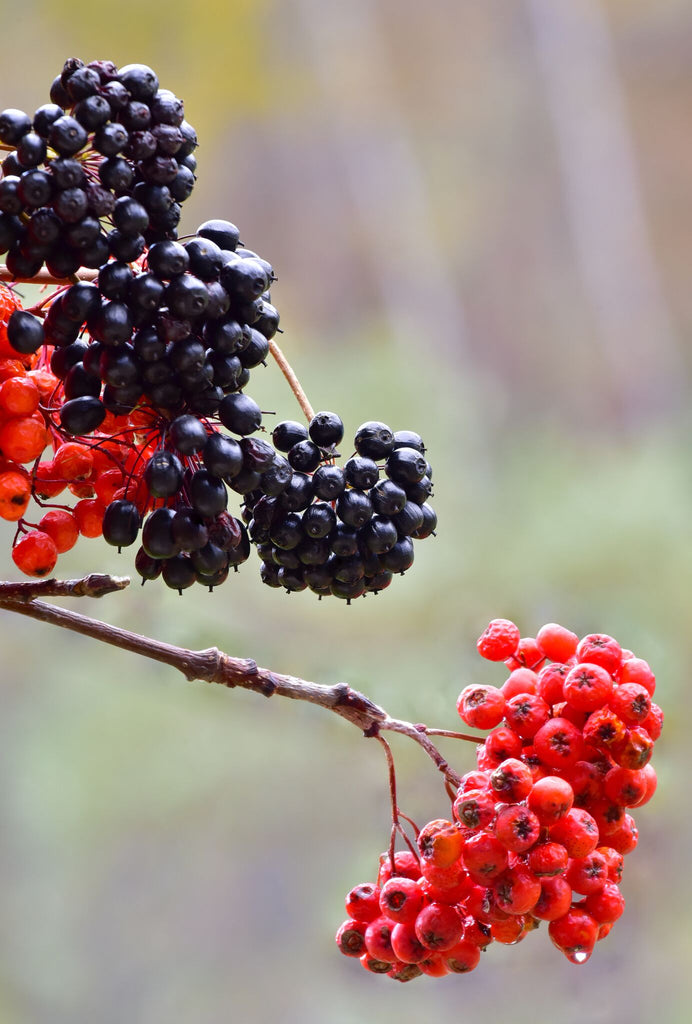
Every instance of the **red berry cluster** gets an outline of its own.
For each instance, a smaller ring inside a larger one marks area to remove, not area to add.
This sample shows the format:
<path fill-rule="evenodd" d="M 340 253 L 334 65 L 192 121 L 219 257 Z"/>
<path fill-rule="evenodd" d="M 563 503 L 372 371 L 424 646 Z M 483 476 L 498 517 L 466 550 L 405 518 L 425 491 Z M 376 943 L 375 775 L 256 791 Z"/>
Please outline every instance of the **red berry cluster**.
<path fill-rule="evenodd" d="M 477 769 L 464 774 L 453 801 L 452 820 L 432 820 L 417 834 L 417 850 L 381 856 L 377 882 L 356 886 L 346 898 L 349 919 L 337 931 L 337 945 L 346 956 L 359 957 L 364 968 L 405 982 L 423 974 L 435 976 L 470 971 L 479 963 L 480 951 L 494 941 L 513 945 L 546 920 L 551 941 L 574 964 L 584 963 L 624 911 L 625 902 L 620 889 L 624 856 L 636 847 L 638 835 L 631 809 L 647 803 L 656 791 L 656 775 L 649 762 L 662 726 L 663 713 L 652 700 L 656 679 L 647 662 L 625 650 L 610 636 L 595 633 L 582 638 L 555 623 L 542 627 L 536 638 L 521 638 L 517 626 L 506 620 L 493 620 L 477 642 L 480 654 L 491 661 L 504 661 L 510 671 L 502 686 L 467 686 L 458 697 L 458 714 L 471 727 L 492 730 L 477 751 Z"/>

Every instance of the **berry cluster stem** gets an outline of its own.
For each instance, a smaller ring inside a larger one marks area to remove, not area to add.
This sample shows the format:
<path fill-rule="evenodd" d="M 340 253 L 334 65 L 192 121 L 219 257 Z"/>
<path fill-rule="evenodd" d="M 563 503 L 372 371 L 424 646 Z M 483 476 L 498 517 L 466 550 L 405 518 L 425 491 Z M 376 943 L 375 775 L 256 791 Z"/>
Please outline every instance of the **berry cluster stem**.
<path fill-rule="evenodd" d="M 452 769 L 427 734 L 427 727 L 394 718 L 363 694 L 344 683 L 324 685 L 260 667 L 254 660 L 233 657 L 215 648 L 195 651 L 168 644 L 39 600 L 47 596 L 59 597 L 80 596 L 99 597 L 125 588 L 130 583 L 127 578 L 93 574 L 80 580 L 42 580 L 24 583 L 0 583 L 0 608 L 73 631 L 110 645 L 168 665 L 182 673 L 188 681 L 199 680 L 232 688 L 237 686 L 270 697 L 275 695 L 308 702 L 332 711 L 360 729 L 368 737 L 379 737 L 384 730 L 405 735 L 421 746 L 447 781 L 457 787 L 461 777 Z M 468 736 L 476 744 L 483 738 Z"/>
<path fill-rule="evenodd" d="M 281 349 L 272 338 L 269 341 L 269 348 L 272 355 L 288 383 L 300 406 L 309 424 L 314 417 L 315 413 L 301 385 L 299 380 L 287 359 Z"/>

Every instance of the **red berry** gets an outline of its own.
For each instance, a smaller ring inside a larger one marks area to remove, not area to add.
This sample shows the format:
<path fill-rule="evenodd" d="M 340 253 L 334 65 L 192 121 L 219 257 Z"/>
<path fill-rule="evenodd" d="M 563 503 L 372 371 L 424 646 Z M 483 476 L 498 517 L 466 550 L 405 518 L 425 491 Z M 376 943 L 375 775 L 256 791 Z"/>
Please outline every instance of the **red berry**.
<path fill-rule="evenodd" d="M 645 687 L 652 696 L 655 690 L 656 681 L 655 676 L 647 662 L 643 659 L 632 657 L 622 662 L 619 678 L 621 684 L 637 683 Z"/>
<path fill-rule="evenodd" d="M 463 859 L 466 869 L 480 885 L 500 875 L 508 866 L 508 859 L 507 848 L 493 835 L 487 832 L 479 832 L 466 840 L 463 853 Z"/>
<path fill-rule="evenodd" d="M 0 518 L 12 522 L 16 522 L 22 518 L 28 506 L 31 496 L 31 484 L 27 473 L 19 467 L 15 469 L 9 469 L 0 473 Z"/>
<path fill-rule="evenodd" d="M 626 724 L 631 725 L 641 724 L 649 715 L 651 708 L 651 696 L 648 690 L 641 683 L 626 683 L 615 687 L 609 701 L 609 706 Z"/>
<path fill-rule="evenodd" d="M 519 863 L 512 867 L 508 868 L 493 884 L 498 907 L 510 914 L 523 914 L 531 911 L 539 899 L 541 892 L 541 883 L 526 865 Z"/>
<path fill-rule="evenodd" d="M 537 673 L 530 669 L 525 667 L 518 667 L 511 671 L 501 688 L 506 701 L 519 694 L 524 694 L 535 693 L 537 689 Z"/>
<path fill-rule="evenodd" d="M 567 955 L 571 962 L 579 963 L 586 962 L 592 951 L 598 936 L 598 923 L 585 911 L 576 907 L 570 909 L 564 916 L 550 922 L 549 927 L 549 935 L 554 944 Z"/>
<path fill-rule="evenodd" d="M 538 646 L 534 638 L 527 637 L 520 640 L 517 648 L 513 655 L 505 660 L 511 671 L 519 667 L 525 667 L 538 671 L 545 659 L 544 655 Z"/>
<path fill-rule="evenodd" d="M 457 911 L 449 905 L 440 903 L 430 903 L 419 912 L 415 924 L 415 932 L 420 942 L 429 949 L 437 952 L 450 949 L 459 942 L 463 933 L 463 921 Z"/>
<path fill-rule="evenodd" d="M 555 823 L 570 810 L 574 802 L 574 793 L 571 785 L 566 780 L 556 776 L 547 776 L 536 781 L 528 795 L 528 805 L 538 819 L 541 825 L 547 826 Z"/>
<path fill-rule="evenodd" d="M 396 923 L 403 922 L 413 922 L 424 903 L 424 897 L 417 881 L 403 877 L 394 876 L 387 881 L 380 892 L 379 903 L 381 913 L 390 920 Z M 408 961 L 395 950 L 399 958 Z"/>
<path fill-rule="evenodd" d="M 365 943 L 364 938 L 366 925 L 362 922 L 348 920 L 341 925 L 336 934 L 336 942 L 340 950 L 344 955 L 352 957 L 360 957 L 363 953 L 365 949 Z"/>
<path fill-rule="evenodd" d="M 587 895 L 597 892 L 605 885 L 608 879 L 608 867 L 605 857 L 596 850 L 583 858 L 570 859 L 565 875 L 565 879 L 578 894 Z"/>
<path fill-rule="evenodd" d="M 496 619 L 491 621 L 477 641 L 477 648 L 480 655 L 484 658 L 491 661 L 503 661 L 513 655 L 517 648 L 520 638 L 519 628 L 512 622 L 505 619 Z"/>
<path fill-rule="evenodd" d="M 625 908 L 625 901 L 617 884 L 609 881 L 597 892 L 588 896 L 584 903 L 584 909 L 600 924 L 612 924 L 621 916 Z"/>
<path fill-rule="evenodd" d="M 580 759 L 583 749 L 583 743 L 582 734 L 576 726 L 565 718 L 557 717 L 548 721 L 539 729 L 534 738 L 534 747 L 541 761 L 550 767 L 559 769 L 568 768 L 575 764 Z"/>
<path fill-rule="evenodd" d="M 607 797 L 613 801 L 623 806 L 637 806 L 647 791 L 647 780 L 643 770 L 634 771 L 617 766 L 608 772 L 605 778 L 604 786 Z"/>
<path fill-rule="evenodd" d="M 538 839 L 541 827 L 538 819 L 532 811 L 521 805 L 513 804 L 502 809 L 497 816 L 494 826 L 494 831 L 497 838 L 508 850 L 518 853 L 526 852 L 535 844 Z"/>
<path fill-rule="evenodd" d="M 500 764 L 492 773 L 490 779 L 492 788 L 503 802 L 514 803 L 524 800 L 528 795 L 533 785 L 531 772 L 527 765 L 517 759 L 510 758 Z"/>
<path fill-rule="evenodd" d="M 450 972 L 455 973 L 466 973 L 474 969 L 479 964 L 481 952 L 477 945 L 463 939 L 442 955 L 445 963 Z"/>
<path fill-rule="evenodd" d="M 541 878 L 541 895 L 531 912 L 533 916 L 541 920 L 552 921 L 564 916 L 570 909 L 572 897 L 572 889 L 570 885 L 562 876 Z"/>
<path fill-rule="evenodd" d="M 363 883 L 353 888 L 346 897 L 346 910 L 350 917 L 360 922 L 370 922 L 380 915 L 379 895 L 380 889 L 371 883 Z"/>
<path fill-rule="evenodd" d="M 51 509 L 44 514 L 39 523 L 39 529 L 50 536 L 53 540 L 59 553 L 63 553 L 71 549 L 75 544 L 79 536 L 79 531 L 75 517 L 71 512 L 61 509 Z"/>
<path fill-rule="evenodd" d="M 457 826 L 444 819 L 437 819 L 427 824 L 418 835 L 417 843 L 422 859 L 441 868 L 448 867 L 460 858 L 463 845 L 463 838 Z"/>
<path fill-rule="evenodd" d="M 453 807 L 454 816 L 460 824 L 474 831 L 486 828 L 493 820 L 495 816 L 495 795 L 487 789 L 479 789 L 459 793 L 456 798 Z"/>
<path fill-rule="evenodd" d="M 575 708 L 580 711 L 593 711 L 608 702 L 613 690 L 613 682 L 611 677 L 605 669 L 599 665 L 580 662 L 572 668 L 565 679 L 563 689 L 565 699 Z"/>
<path fill-rule="evenodd" d="M 414 922 L 397 922 L 392 929 L 391 938 L 392 948 L 398 960 L 408 964 L 418 963 L 429 957 L 430 951 L 421 943 L 416 934 Z"/>
<path fill-rule="evenodd" d="M 596 822 L 591 814 L 580 808 L 573 808 L 550 829 L 550 840 L 563 844 L 571 858 L 582 858 L 588 856 L 596 847 L 598 843 L 599 833 Z"/>
<path fill-rule="evenodd" d="M 5 380 L 0 385 L 0 411 L 6 415 L 19 417 L 31 415 L 38 409 L 40 398 L 38 389 L 34 381 L 24 376 L 15 376 Z"/>
<path fill-rule="evenodd" d="M 506 704 L 505 713 L 507 724 L 523 739 L 529 739 L 534 737 L 539 728 L 547 722 L 550 715 L 550 707 L 539 695 L 522 693 L 516 695 L 508 700 Z"/>
<path fill-rule="evenodd" d="M 552 664 L 543 667 L 537 675 L 536 692 L 551 706 L 559 703 L 565 700 L 563 689 L 565 679 L 569 671 L 569 667 L 564 664 Z"/>
<path fill-rule="evenodd" d="M 567 867 L 569 858 L 565 847 L 560 843 L 547 841 L 535 846 L 530 852 L 528 858 L 528 866 L 534 874 L 542 879 L 563 874 Z"/>
<path fill-rule="evenodd" d="M 420 863 L 414 854 L 407 850 L 395 852 L 394 857 L 394 866 L 395 870 L 393 873 L 390 857 L 387 852 L 381 854 L 379 860 L 380 867 L 379 867 L 377 883 L 381 887 L 394 874 L 411 878 L 416 879 L 420 877 L 421 871 Z"/>
<path fill-rule="evenodd" d="M 536 642 L 543 655 L 554 662 L 565 663 L 575 654 L 578 642 L 577 635 L 565 628 L 555 623 L 549 623 L 540 628 L 536 637 Z"/>
<path fill-rule="evenodd" d="M 604 668 L 613 676 L 619 670 L 622 659 L 622 649 L 619 643 L 613 638 L 605 634 L 591 634 L 584 637 L 578 645 L 576 655 L 579 661 L 598 665 Z"/>
<path fill-rule="evenodd" d="M 391 940 L 391 934 L 394 924 L 383 915 L 369 922 L 364 933 L 365 946 L 369 956 L 379 961 L 391 962 L 397 959 L 392 949 Z"/>
<path fill-rule="evenodd" d="M 12 558 L 19 569 L 26 575 L 36 577 L 46 577 L 52 572 L 56 564 L 58 556 L 58 550 L 52 538 L 42 531 L 34 530 L 23 535 L 15 545 L 12 551 Z"/>
<path fill-rule="evenodd" d="M 473 728 L 486 729 L 495 728 L 504 717 L 505 705 L 505 699 L 501 690 L 491 686 L 471 686 L 466 687 L 459 696 L 457 703 L 457 709 L 460 716 L 465 723 Z"/>

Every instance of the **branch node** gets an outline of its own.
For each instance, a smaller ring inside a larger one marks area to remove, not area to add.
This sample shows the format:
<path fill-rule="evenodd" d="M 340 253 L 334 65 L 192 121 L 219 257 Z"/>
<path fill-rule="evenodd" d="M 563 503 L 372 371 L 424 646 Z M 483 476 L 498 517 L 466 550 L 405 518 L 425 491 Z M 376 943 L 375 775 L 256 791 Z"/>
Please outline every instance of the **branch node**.
<path fill-rule="evenodd" d="M 363 734 L 365 738 L 379 738 L 380 732 L 380 723 L 377 721 L 373 721 L 369 727 L 364 730 Z"/>
<path fill-rule="evenodd" d="M 262 695 L 269 698 L 275 694 L 278 688 L 278 682 L 272 674 L 268 674 L 260 683 L 257 688 Z M 255 664 L 255 672 L 257 667 Z"/>

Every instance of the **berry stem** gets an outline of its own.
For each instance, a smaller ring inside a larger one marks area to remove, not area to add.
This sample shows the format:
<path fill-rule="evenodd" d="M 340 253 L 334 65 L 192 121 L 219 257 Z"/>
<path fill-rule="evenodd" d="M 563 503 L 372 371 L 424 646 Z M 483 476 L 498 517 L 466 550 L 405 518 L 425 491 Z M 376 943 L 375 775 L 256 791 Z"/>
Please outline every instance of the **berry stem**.
<path fill-rule="evenodd" d="M 14 277 L 5 264 L 0 264 L 0 281 L 3 281 L 16 284 L 52 284 L 61 286 L 65 286 L 76 281 L 92 281 L 96 279 L 99 271 L 88 268 L 81 268 L 73 275 L 69 279 L 63 278 L 58 278 L 52 275 L 45 269 L 38 271 L 35 275 L 30 278 Z"/>
<path fill-rule="evenodd" d="M 293 369 L 281 349 L 272 338 L 269 342 L 269 348 L 272 355 L 282 372 L 298 402 L 309 424 L 314 417 L 315 413 Z"/>
<path fill-rule="evenodd" d="M 394 718 L 363 694 L 344 683 L 324 685 L 259 667 L 254 660 L 233 657 L 215 648 L 194 651 L 168 644 L 36 599 L 47 596 L 100 596 L 123 589 L 129 584 L 128 578 L 94 574 L 79 580 L 58 581 L 53 579 L 22 583 L 0 583 L 0 608 L 67 629 L 175 668 L 189 681 L 199 680 L 232 688 L 237 686 L 270 697 L 275 695 L 311 703 L 332 711 L 360 729 L 369 738 L 387 730 L 407 736 L 420 746 L 451 785 L 458 786 L 461 780 L 426 734 L 426 727 Z"/>

